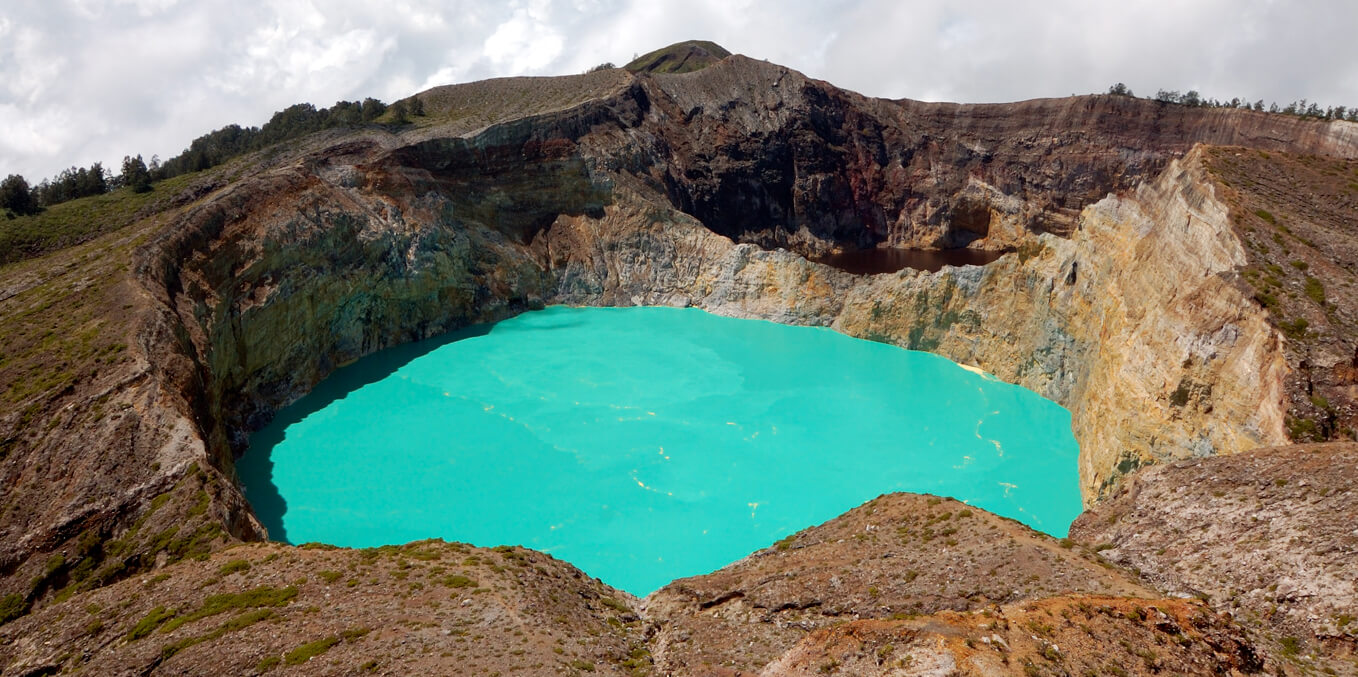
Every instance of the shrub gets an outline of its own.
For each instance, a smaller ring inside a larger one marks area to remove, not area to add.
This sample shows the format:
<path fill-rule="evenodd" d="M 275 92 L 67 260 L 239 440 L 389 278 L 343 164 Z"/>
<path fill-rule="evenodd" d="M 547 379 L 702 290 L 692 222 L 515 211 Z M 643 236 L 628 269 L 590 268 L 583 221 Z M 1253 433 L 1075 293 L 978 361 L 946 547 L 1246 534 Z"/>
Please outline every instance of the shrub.
<path fill-rule="evenodd" d="M 276 607 L 286 605 L 297 595 L 297 588 L 291 586 L 280 589 L 265 586 L 239 593 L 222 594 L 209 596 L 198 610 L 188 615 L 173 619 L 162 628 L 162 632 L 171 632 L 184 624 L 231 610 L 261 607 Z"/>
<path fill-rule="evenodd" d="M 133 641 L 147 636 L 157 628 L 176 615 L 176 611 L 159 605 L 147 613 L 133 628 L 127 635 L 128 641 Z"/>
<path fill-rule="evenodd" d="M 283 663 L 289 666 L 299 665 L 308 661 L 313 658 L 326 652 L 340 641 L 337 636 L 331 636 L 299 646 L 288 653 L 283 657 Z"/>
<path fill-rule="evenodd" d="M 1305 283 L 1305 294 L 1312 300 L 1319 305 L 1324 306 L 1326 299 L 1325 290 L 1323 284 L 1316 277 L 1307 276 Z"/>
<path fill-rule="evenodd" d="M 1300 652 L 1301 646 L 1300 639 L 1289 636 L 1281 638 L 1280 642 L 1282 646 L 1282 653 L 1287 656 L 1295 656 Z"/>
<path fill-rule="evenodd" d="M 1305 318 L 1298 318 L 1291 322 L 1285 321 L 1279 322 L 1279 326 L 1283 333 L 1290 338 L 1297 340 L 1302 339 L 1306 337 L 1309 324 Z"/>
<path fill-rule="evenodd" d="M 477 583 L 475 580 L 463 575 L 451 575 L 441 579 L 443 584 L 448 587 L 455 588 L 475 587 Z"/>
<path fill-rule="evenodd" d="M 242 559 L 236 559 L 230 561 L 223 565 L 218 569 L 218 573 L 223 576 L 229 575 L 235 573 L 248 571 L 251 565 L 248 560 Z"/>
<path fill-rule="evenodd" d="M 0 626 L 24 615 L 29 611 L 28 603 L 23 595 L 15 593 L 6 596 L 0 599 Z"/>

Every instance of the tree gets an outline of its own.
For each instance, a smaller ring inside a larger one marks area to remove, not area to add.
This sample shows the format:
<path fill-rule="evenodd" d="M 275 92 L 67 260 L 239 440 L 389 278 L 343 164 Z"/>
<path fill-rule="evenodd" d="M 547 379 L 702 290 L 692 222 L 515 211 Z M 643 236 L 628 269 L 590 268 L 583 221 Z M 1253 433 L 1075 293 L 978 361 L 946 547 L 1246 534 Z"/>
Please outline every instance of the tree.
<path fill-rule="evenodd" d="M 0 183 L 0 209 L 7 210 L 15 215 L 27 215 L 37 213 L 38 209 L 38 204 L 28 183 L 21 175 L 11 174 Z"/>
<path fill-rule="evenodd" d="M 102 194 L 108 192 L 107 177 L 101 163 L 95 162 L 88 168 L 81 171 L 76 191 L 79 197 L 83 197 Z"/>
<path fill-rule="evenodd" d="M 133 157 L 127 156 L 123 159 L 121 179 L 122 183 L 136 193 L 144 193 L 152 190 L 150 173 L 141 156 L 140 155 Z"/>
<path fill-rule="evenodd" d="M 383 114 L 386 110 L 386 106 L 380 100 L 370 97 L 364 99 L 361 105 L 361 117 L 364 122 L 371 122 Z"/>
<path fill-rule="evenodd" d="M 337 125 L 350 125 L 362 122 L 362 106 L 360 102 L 338 101 L 329 110 L 332 122 Z"/>
<path fill-rule="evenodd" d="M 392 104 L 389 109 L 391 114 L 392 124 L 399 125 L 409 124 L 407 103 L 403 100 L 398 100 Z"/>
<path fill-rule="evenodd" d="M 41 205 L 48 206 L 84 197 L 102 194 L 108 191 L 107 178 L 101 163 L 95 163 L 88 168 L 70 167 L 51 179 L 45 180 L 33 189 L 34 196 Z"/>
<path fill-rule="evenodd" d="M 1107 94 L 1119 96 L 1135 97 L 1134 93 L 1122 82 L 1118 82 L 1110 87 Z"/>
<path fill-rule="evenodd" d="M 1157 91 L 1154 99 L 1158 101 L 1170 103 L 1180 103 L 1182 99 L 1182 95 L 1176 90 L 1167 91 L 1162 89 Z"/>

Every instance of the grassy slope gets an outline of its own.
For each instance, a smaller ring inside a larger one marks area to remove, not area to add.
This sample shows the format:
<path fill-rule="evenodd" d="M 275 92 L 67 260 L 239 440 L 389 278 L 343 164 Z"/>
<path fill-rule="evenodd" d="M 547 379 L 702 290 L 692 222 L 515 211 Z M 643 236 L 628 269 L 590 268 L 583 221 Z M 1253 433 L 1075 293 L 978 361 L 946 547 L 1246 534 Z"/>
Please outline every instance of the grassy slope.
<path fill-rule="evenodd" d="M 134 251 L 163 226 L 175 203 L 190 201 L 192 188 L 211 180 L 214 169 L 161 182 L 151 193 L 137 194 L 124 190 L 56 205 L 35 216 L 0 223 L 0 242 L 20 242 L 42 254 L 0 266 L 0 461 L 23 440 L 36 440 L 41 433 L 29 425 L 43 418 L 62 394 L 83 383 L 89 384 L 112 367 L 128 359 L 127 344 L 133 340 L 131 326 L 140 302 L 129 273 Z"/>
<path fill-rule="evenodd" d="M 101 195 L 78 199 L 48 207 L 38 214 L 10 219 L 0 218 L 0 265 L 36 257 L 85 242 L 128 225 L 140 217 L 163 210 L 177 193 L 200 177 L 201 172 L 172 178 L 158 183 L 151 192 L 139 194 L 125 188 Z"/>
<path fill-rule="evenodd" d="M 590 100 L 605 97 L 625 87 L 631 80 L 630 74 L 617 68 L 574 76 L 500 78 L 432 88 L 417 95 L 424 104 L 426 116 L 411 118 L 416 127 L 438 126 L 440 135 L 453 135 L 471 132 L 489 125 L 527 116 L 568 109 Z"/>
<path fill-rule="evenodd" d="M 731 52 L 711 41 L 694 40 L 677 43 L 643 55 L 624 66 L 625 69 L 634 73 L 684 73 L 700 70 L 730 56 Z"/>

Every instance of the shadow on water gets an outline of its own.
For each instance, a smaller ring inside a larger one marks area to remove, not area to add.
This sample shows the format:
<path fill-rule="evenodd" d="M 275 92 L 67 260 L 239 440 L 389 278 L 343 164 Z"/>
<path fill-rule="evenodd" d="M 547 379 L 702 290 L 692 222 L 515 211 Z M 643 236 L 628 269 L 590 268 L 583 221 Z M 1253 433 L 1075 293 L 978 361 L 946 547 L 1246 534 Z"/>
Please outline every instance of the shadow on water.
<path fill-rule="evenodd" d="M 828 255 L 812 260 L 855 274 L 874 274 L 893 273 L 906 268 L 931 272 L 937 272 L 945 266 L 982 266 L 997 260 L 1008 251 L 987 251 L 971 249 L 927 250 L 889 248 L 874 248 Z"/>
<path fill-rule="evenodd" d="M 498 325 L 491 323 L 464 328 L 419 341 L 397 346 L 380 351 L 334 371 L 300 399 L 279 411 L 268 425 L 252 434 L 250 445 L 246 453 L 251 462 L 237 462 L 237 471 L 241 481 L 247 488 L 246 494 L 260 522 L 267 530 L 271 540 L 290 543 L 282 519 L 288 507 L 273 479 L 274 465 L 272 454 L 277 445 L 283 441 L 288 427 L 346 397 L 358 389 L 385 379 L 410 362 L 450 343 L 489 334 Z M 563 326 L 558 323 L 537 328 L 557 328 Z"/>

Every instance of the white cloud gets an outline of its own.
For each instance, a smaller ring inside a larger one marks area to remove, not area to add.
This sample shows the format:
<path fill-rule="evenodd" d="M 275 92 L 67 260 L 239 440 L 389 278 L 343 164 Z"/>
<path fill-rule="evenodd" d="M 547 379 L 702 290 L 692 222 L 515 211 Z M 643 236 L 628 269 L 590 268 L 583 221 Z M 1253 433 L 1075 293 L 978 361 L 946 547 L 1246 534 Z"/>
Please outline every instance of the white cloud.
<path fill-rule="evenodd" d="M 560 56 L 565 40 L 550 24 L 547 3 L 539 0 L 526 7 L 518 7 L 509 19 L 499 24 L 491 35 L 483 43 L 483 54 L 506 75 L 519 75 L 534 72 L 550 64 Z"/>
<path fill-rule="evenodd" d="M 261 124 L 275 111 L 303 100 L 322 106 L 373 95 L 389 101 L 432 86 L 497 76 L 577 73 L 606 60 L 622 64 L 640 53 L 687 38 L 711 39 L 737 52 L 783 64 L 864 94 L 937 100 L 998 101 L 1099 91 L 1120 80 L 1144 95 L 1162 89 L 1197 89 L 1207 96 L 1289 101 L 1305 97 L 1326 104 L 1358 105 L 1358 60 L 1351 57 L 1351 28 L 1358 24 L 1358 3 L 1342 0 L 1284 3 L 1267 0 L 1147 0 L 1131 3 L 1052 0 L 1040 6 L 1006 0 L 518 0 L 508 3 L 485 0 L 293 0 L 285 3 L 266 0 L 16 0 L 0 4 L 0 175 L 18 171 L 35 181 L 70 166 L 102 161 L 111 166 L 128 153 L 174 155 L 196 136 L 229 123 Z"/>

